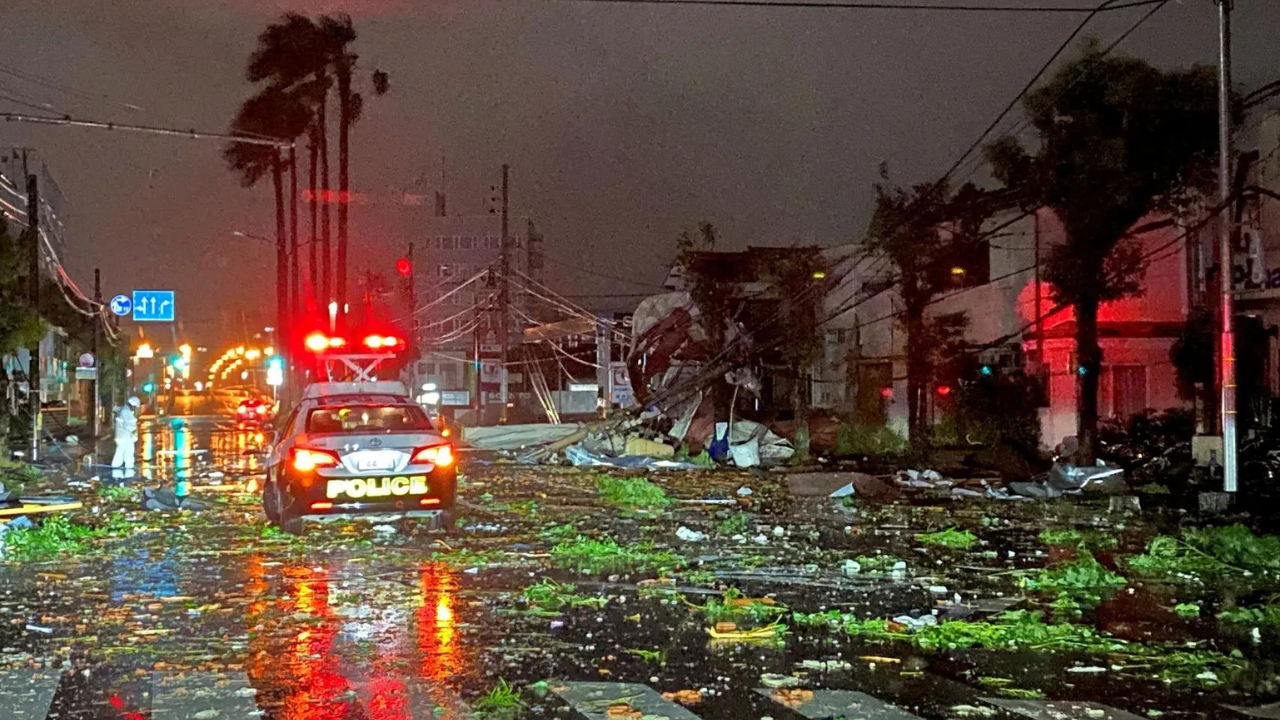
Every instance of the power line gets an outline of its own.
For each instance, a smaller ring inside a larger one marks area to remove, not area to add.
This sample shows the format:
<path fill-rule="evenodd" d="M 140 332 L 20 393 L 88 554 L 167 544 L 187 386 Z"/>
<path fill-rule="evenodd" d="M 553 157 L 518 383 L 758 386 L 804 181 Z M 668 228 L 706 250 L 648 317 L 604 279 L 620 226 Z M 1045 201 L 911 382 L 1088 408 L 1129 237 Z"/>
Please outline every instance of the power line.
<path fill-rule="evenodd" d="M 280 148 L 288 148 L 294 144 L 292 140 L 271 139 L 242 135 L 152 126 L 77 119 L 70 116 L 56 117 L 35 116 L 26 114 L 5 112 L 0 114 L 0 118 L 8 122 L 24 122 L 29 123 L 81 127 L 183 137 L 194 139 L 229 141 L 246 144 L 270 146 Z"/>
<path fill-rule="evenodd" d="M 48 105 L 22 99 L 22 97 L 0 92 L 0 99 L 9 102 L 32 109 L 38 110 L 44 112 L 57 112 L 57 110 Z"/>
<path fill-rule="evenodd" d="M 929 201 L 934 193 L 940 189 L 992 132 L 1030 91 L 1060 56 L 1065 52 L 1093 18 L 1100 13 L 1138 6 L 1134 3 L 1118 5 L 1116 0 L 1104 0 L 1089 12 L 1016 95 L 1012 98 L 995 118 L 948 169 L 939 180 L 931 185 L 930 189 L 911 204 L 916 205 Z M 1109 53 L 1134 31 L 1170 0 L 1154 0 L 1154 2 L 1144 2 L 1139 4 L 1157 6 L 1104 49 L 1103 55 Z M 892 285 L 886 286 L 857 302 L 861 304 L 887 291 Z M 780 311 L 766 324 L 770 324 L 782 315 Z M 905 220 L 889 231 L 895 233 Z M 1072 83 L 1080 79 L 1078 75 Z"/>
<path fill-rule="evenodd" d="M 1080 6 L 953 4 L 927 3 L 895 3 L 853 0 L 839 0 L 828 2 L 817 0 L 548 0 L 558 2 L 571 2 L 580 4 L 672 6 L 736 7 L 792 9 L 923 11 L 998 13 L 1019 13 L 1096 14 L 1098 9 Z M 1154 4 L 1166 0 L 1135 0 L 1105 9 L 1111 11 Z"/>
<path fill-rule="evenodd" d="M 612 275 L 584 268 L 567 263 L 545 254 L 543 254 L 543 258 L 551 262 L 576 271 L 585 273 L 599 277 L 626 283 L 642 287 L 647 287 L 659 289 L 665 289 L 663 286 Z"/>

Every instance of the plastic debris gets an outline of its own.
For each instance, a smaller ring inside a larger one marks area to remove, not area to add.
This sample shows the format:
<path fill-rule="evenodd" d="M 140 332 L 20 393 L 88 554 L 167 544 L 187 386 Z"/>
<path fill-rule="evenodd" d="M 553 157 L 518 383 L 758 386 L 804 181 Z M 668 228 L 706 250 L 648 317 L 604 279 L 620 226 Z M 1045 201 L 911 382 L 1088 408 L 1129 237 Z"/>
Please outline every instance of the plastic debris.
<path fill-rule="evenodd" d="M 906 615 L 899 616 L 892 619 L 893 622 L 907 627 L 909 630 L 914 631 L 927 627 L 937 625 L 938 622 L 936 616 L 930 614 L 916 618 Z"/>
<path fill-rule="evenodd" d="M 753 490 L 749 487 L 743 486 L 738 489 L 736 493 L 739 497 L 748 497 L 753 495 Z"/>
<path fill-rule="evenodd" d="M 684 526 L 680 526 L 675 533 L 680 540 L 688 542 L 703 542 L 707 537 L 705 533 L 693 530 Z"/>
<path fill-rule="evenodd" d="M 823 672 L 829 672 L 846 671 L 852 669 L 852 664 L 848 662 L 840 660 L 828 660 L 824 661 L 814 660 L 804 660 L 800 664 L 804 669 Z"/>
<path fill-rule="evenodd" d="M 861 571 L 861 564 L 854 560 L 850 559 L 845 561 L 842 568 L 845 575 L 849 575 L 850 576 L 859 574 Z"/>
<path fill-rule="evenodd" d="M 373 531 L 380 534 L 395 534 L 398 530 L 393 526 L 383 524 L 385 525 L 377 525 L 373 527 Z"/>
<path fill-rule="evenodd" d="M 800 680 L 793 676 L 768 673 L 761 676 L 760 681 L 763 686 L 771 689 L 796 687 L 800 684 Z"/>

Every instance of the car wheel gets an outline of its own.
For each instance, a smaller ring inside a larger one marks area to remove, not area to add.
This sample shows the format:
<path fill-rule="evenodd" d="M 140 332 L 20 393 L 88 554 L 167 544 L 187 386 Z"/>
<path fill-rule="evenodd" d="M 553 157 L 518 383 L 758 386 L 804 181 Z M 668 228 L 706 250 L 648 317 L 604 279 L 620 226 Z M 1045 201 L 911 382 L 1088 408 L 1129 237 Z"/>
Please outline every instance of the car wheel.
<path fill-rule="evenodd" d="M 274 480 L 268 479 L 263 483 L 263 508 L 269 522 L 278 525 L 280 524 L 280 499 L 279 495 L 280 491 Z"/>
<path fill-rule="evenodd" d="M 304 527 L 302 518 L 293 514 L 286 510 L 282 514 L 279 525 L 282 530 L 290 535 L 300 536 L 304 534 Z"/>

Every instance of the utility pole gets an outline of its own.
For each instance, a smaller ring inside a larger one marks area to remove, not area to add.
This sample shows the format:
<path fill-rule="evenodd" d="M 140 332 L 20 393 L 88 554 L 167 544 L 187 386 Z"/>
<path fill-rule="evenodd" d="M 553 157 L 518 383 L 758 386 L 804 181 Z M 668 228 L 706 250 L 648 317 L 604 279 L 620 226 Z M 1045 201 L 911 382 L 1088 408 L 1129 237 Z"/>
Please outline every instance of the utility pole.
<path fill-rule="evenodd" d="M 32 311 L 38 314 L 40 310 L 40 207 L 37 175 L 27 172 L 27 198 L 28 232 L 31 238 L 30 257 L 30 287 L 29 292 Z M 42 427 L 41 418 L 41 386 L 40 339 L 31 346 L 28 374 L 28 400 L 31 417 L 31 428 L 30 461 L 38 460 L 39 439 Z M 24 150 L 24 171 L 26 171 L 26 151 Z"/>
<path fill-rule="evenodd" d="M 1236 373 L 1233 334 L 1234 325 L 1232 243 L 1230 198 L 1232 189 L 1231 164 L 1231 46 L 1230 17 L 1232 0 L 1218 0 L 1219 8 L 1219 174 L 1221 210 L 1219 231 L 1220 333 L 1220 380 L 1224 491 L 1231 494 L 1237 491 L 1236 403 Z"/>
<path fill-rule="evenodd" d="M 597 368 L 596 373 L 598 389 L 602 402 L 600 410 L 602 419 L 608 419 L 612 400 L 611 385 L 612 372 L 611 361 L 612 354 L 611 339 L 612 324 L 605 317 L 596 317 L 596 360 Z"/>
<path fill-rule="evenodd" d="M 1040 270 L 1041 256 L 1041 228 L 1038 207 L 1034 214 L 1034 282 L 1035 292 L 1034 309 L 1035 317 L 1037 362 L 1042 369 L 1044 360 L 1043 331 L 1043 317 L 1041 305 L 1041 274 Z"/>
<path fill-rule="evenodd" d="M 416 268 L 414 254 L 414 244 L 411 240 L 408 245 L 406 257 L 408 261 L 408 273 L 405 279 L 406 284 L 407 308 L 409 315 L 409 328 L 414 346 L 419 348 L 419 323 L 416 311 Z"/>
<path fill-rule="evenodd" d="M 289 207 L 290 253 L 289 281 L 290 285 L 290 317 L 295 324 L 301 315 L 299 298 L 300 266 L 298 234 L 298 185 L 296 149 L 292 144 L 289 148 L 288 160 L 290 172 L 289 183 L 289 190 L 290 196 Z M 289 339 L 286 338 L 282 345 L 289 348 Z"/>
<path fill-rule="evenodd" d="M 98 439 L 100 428 L 99 410 L 100 394 L 100 381 L 102 370 L 102 365 L 99 354 L 102 317 L 96 318 L 93 324 L 92 344 L 91 351 L 93 356 L 95 373 L 92 383 L 92 392 L 88 406 L 93 437 Z M 102 305 L 101 280 L 101 273 L 99 268 L 94 268 L 94 300 L 99 309 Z"/>
<path fill-rule="evenodd" d="M 509 391 L 507 366 L 509 350 L 509 277 L 510 271 L 508 219 L 509 203 L 509 165 L 504 163 L 502 167 L 501 244 L 500 264 L 501 270 L 501 284 L 499 290 L 499 315 L 501 351 L 500 382 L 500 422 L 505 425 L 508 420 Z"/>
<path fill-rule="evenodd" d="M 289 256 L 283 193 L 283 155 L 277 149 L 272 160 L 273 183 L 276 207 L 276 243 L 277 247 L 276 282 L 277 309 L 275 326 L 277 337 L 283 339 L 288 337 L 289 310 L 288 281 Z"/>

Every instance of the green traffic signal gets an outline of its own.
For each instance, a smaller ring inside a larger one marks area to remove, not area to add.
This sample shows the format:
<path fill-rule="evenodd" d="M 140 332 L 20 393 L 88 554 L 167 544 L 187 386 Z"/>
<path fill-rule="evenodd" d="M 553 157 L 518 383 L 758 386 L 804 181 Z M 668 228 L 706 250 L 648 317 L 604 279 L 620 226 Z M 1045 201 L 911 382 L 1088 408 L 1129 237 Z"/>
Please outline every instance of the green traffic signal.
<path fill-rule="evenodd" d="M 156 386 L 154 382 L 148 381 L 142 385 L 142 391 L 147 394 L 151 394 L 155 392 Z"/>

